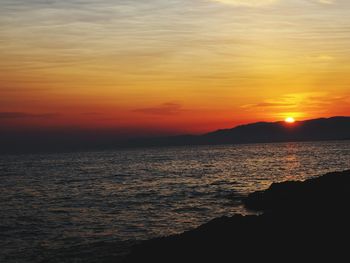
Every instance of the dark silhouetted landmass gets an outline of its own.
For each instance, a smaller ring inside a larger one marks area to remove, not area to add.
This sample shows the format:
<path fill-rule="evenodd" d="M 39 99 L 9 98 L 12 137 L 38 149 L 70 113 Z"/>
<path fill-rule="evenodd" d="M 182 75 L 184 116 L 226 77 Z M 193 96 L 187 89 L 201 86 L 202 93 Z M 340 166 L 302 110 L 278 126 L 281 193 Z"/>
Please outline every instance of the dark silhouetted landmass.
<path fill-rule="evenodd" d="M 236 144 L 255 143 L 285 142 L 298 141 L 314 141 L 337 140 L 344 140 L 349 138 L 350 132 L 350 117 L 333 117 L 331 118 L 326 118 L 302 121 L 291 124 L 283 122 L 275 122 L 271 123 L 267 122 L 262 122 L 239 126 L 231 129 L 220 130 L 199 136 L 189 135 L 148 139 L 133 140 L 128 142 L 131 146 L 171 146 L 194 145 Z"/>
<path fill-rule="evenodd" d="M 151 240 L 135 246 L 125 262 L 131 263 L 136 262 L 284 262 L 331 262 L 344 262 L 349 260 L 348 245 L 350 231 L 350 171 L 327 174 L 321 177 L 303 182 L 290 182 L 275 184 L 265 191 L 253 193 L 246 198 L 244 202 L 248 208 L 264 212 L 257 216 L 242 216 L 224 217 L 216 219 L 196 229 L 179 235 Z"/>
<path fill-rule="evenodd" d="M 107 131 L 86 131 L 78 129 L 46 130 L 37 131 L 35 130 L 27 131 L 12 131 L 0 129 L 0 153 L 53 152 L 87 151 L 113 150 L 117 149 L 147 147 L 161 147 L 174 146 L 197 145 L 241 144 L 252 143 L 286 142 L 299 141 L 314 141 L 337 140 L 344 140 L 349 139 L 350 133 L 350 117 L 333 117 L 328 119 L 324 118 L 297 122 L 293 124 L 288 124 L 284 122 L 274 122 L 272 123 L 262 122 L 239 126 L 231 129 L 221 130 L 202 135 L 189 135 L 132 139 L 129 137 L 132 135 L 121 134 L 116 131 L 111 130 Z"/>

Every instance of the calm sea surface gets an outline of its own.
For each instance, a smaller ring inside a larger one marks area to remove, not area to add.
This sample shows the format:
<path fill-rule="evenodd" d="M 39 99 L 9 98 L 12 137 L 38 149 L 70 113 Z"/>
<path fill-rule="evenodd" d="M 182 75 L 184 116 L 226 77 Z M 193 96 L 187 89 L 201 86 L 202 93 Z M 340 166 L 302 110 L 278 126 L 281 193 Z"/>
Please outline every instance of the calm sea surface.
<path fill-rule="evenodd" d="M 100 152 L 91 152 L 39 155 L 22 155 L 0 156 L 0 262 L 105 262 L 112 261 L 125 251 L 129 242 L 177 233 L 193 228 L 216 217 L 238 213 L 249 213 L 240 205 L 240 198 L 251 192 L 266 188 L 273 182 L 289 180 L 302 180 L 332 171 L 350 169 L 350 141 L 336 142 L 265 144 L 226 146 L 206 146 Z"/>

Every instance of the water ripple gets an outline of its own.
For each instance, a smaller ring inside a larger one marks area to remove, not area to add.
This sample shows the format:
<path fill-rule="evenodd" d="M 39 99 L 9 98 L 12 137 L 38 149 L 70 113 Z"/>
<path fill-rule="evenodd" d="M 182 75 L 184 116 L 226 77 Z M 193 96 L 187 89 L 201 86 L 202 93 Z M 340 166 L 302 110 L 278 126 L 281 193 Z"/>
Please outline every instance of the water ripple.
<path fill-rule="evenodd" d="M 99 263 L 118 258 L 121 253 L 125 253 L 128 242 L 177 233 L 193 228 L 216 217 L 236 213 L 246 213 L 240 202 L 241 197 L 250 192 L 266 188 L 273 182 L 289 180 L 302 180 L 331 171 L 350 169 L 350 141 L 337 142 L 264 144 L 232 146 L 208 146 L 100 152 L 40 155 L 0 156 L 1 189 L 0 194 L 0 248 L 0 262 L 92 262 L 91 255 L 96 252 L 108 254 L 108 258 L 100 258 Z"/>

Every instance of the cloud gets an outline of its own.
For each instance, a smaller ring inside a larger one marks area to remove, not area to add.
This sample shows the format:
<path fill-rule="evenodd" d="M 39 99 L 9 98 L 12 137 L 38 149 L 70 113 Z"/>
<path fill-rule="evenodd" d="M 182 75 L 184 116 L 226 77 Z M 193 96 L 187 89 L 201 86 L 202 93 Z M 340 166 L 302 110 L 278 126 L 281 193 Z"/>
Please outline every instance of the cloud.
<path fill-rule="evenodd" d="M 242 108 L 248 111 L 258 112 L 261 111 L 274 113 L 277 116 L 291 116 L 298 117 L 306 115 L 314 116 L 316 115 L 323 114 L 328 115 L 341 114 L 346 111 L 350 104 L 350 100 L 349 96 L 335 96 L 331 94 L 324 92 L 310 92 L 308 93 L 299 93 L 287 94 L 279 98 L 266 100 L 261 103 L 244 105 L 243 104 Z"/>
<path fill-rule="evenodd" d="M 320 55 L 316 57 L 317 60 L 324 61 L 330 61 L 334 60 L 334 57 L 333 56 L 325 55 Z"/>
<path fill-rule="evenodd" d="M 324 102 L 324 101 L 327 96 L 329 100 L 330 98 L 326 95 L 328 94 L 320 93 L 294 93 L 292 94 L 287 94 L 279 98 L 275 99 L 269 99 L 264 101 L 260 103 L 254 104 L 243 105 L 242 108 L 250 109 L 263 108 L 268 108 L 276 110 L 288 110 L 297 109 L 301 107 L 305 107 L 305 105 L 315 104 L 315 103 L 319 105 L 319 103 Z"/>
<path fill-rule="evenodd" d="M 286 97 L 284 97 L 277 100 L 267 100 L 263 102 L 255 104 L 251 104 L 243 105 L 242 108 L 250 109 L 257 108 L 292 108 L 297 106 L 296 102 L 288 101 L 290 100 Z"/>
<path fill-rule="evenodd" d="M 0 119 L 16 119 L 35 118 L 55 118 L 59 116 L 61 115 L 57 113 L 50 113 L 38 114 L 34 114 L 22 112 L 0 112 Z"/>
<path fill-rule="evenodd" d="M 214 1 L 222 3 L 227 4 L 238 6 L 249 6 L 254 7 L 266 5 L 272 4 L 278 1 L 279 0 L 212 0 Z"/>
<path fill-rule="evenodd" d="M 256 7 L 270 5 L 279 2 L 283 2 L 283 0 L 211 0 L 213 1 L 236 6 Z M 313 2 L 317 2 L 323 4 L 334 4 L 335 2 L 335 0 L 312 0 Z"/>
<path fill-rule="evenodd" d="M 263 103 L 255 104 L 256 107 L 279 107 L 277 108 L 284 107 L 288 107 L 295 106 L 295 104 L 294 103 L 286 102 L 261 102 Z"/>
<path fill-rule="evenodd" d="M 335 0 L 319 0 L 317 1 L 323 4 L 333 4 L 337 1 Z"/>
<path fill-rule="evenodd" d="M 147 108 L 143 108 L 134 110 L 134 112 L 153 115 L 173 115 L 181 113 L 183 110 L 181 105 L 177 103 L 165 103 L 161 105 L 156 107 Z"/>
<path fill-rule="evenodd" d="M 86 112 L 82 113 L 82 115 L 89 116 L 96 116 L 103 115 L 103 113 L 99 112 Z"/>

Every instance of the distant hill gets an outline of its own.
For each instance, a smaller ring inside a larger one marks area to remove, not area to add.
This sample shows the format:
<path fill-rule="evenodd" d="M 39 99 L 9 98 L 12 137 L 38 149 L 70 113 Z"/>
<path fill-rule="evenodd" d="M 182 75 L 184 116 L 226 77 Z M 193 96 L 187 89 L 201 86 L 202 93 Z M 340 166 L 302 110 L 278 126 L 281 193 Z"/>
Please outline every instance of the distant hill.
<path fill-rule="evenodd" d="M 231 129 L 218 130 L 204 135 L 188 135 L 168 137 L 141 139 L 133 140 L 126 143 L 130 146 L 169 146 L 192 145 L 234 144 L 253 143 L 285 142 L 292 141 L 313 141 L 336 140 L 345 140 L 350 138 L 350 117 L 333 117 L 331 118 L 325 118 L 300 121 L 291 124 L 284 122 L 261 122 L 238 126 Z"/>
<path fill-rule="evenodd" d="M 296 122 L 292 124 L 288 124 L 284 122 L 261 122 L 238 126 L 231 129 L 219 130 L 202 135 L 189 135 L 147 138 L 134 139 L 124 140 L 112 132 L 101 133 L 73 131 L 31 132 L 22 131 L 12 132 L 0 131 L 0 154 L 19 153 L 54 152 L 98 151 L 128 148 L 170 146 L 199 145 L 235 144 L 256 143 L 284 142 L 293 141 L 311 141 L 334 140 L 350 140 L 350 117 L 333 117 L 327 119 L 325 118 Z"/>

